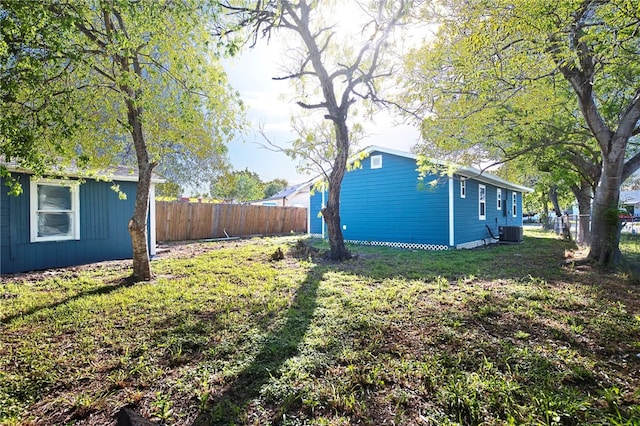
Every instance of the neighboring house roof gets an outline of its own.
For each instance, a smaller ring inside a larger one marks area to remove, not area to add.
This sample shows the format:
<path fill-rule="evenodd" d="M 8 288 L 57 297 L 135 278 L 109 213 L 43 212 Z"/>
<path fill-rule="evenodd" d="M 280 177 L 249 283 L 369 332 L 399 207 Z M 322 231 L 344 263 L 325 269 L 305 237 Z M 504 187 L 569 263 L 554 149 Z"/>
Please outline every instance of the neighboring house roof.
<path fill-rule="evenodd" d="M 284 199 L 288 199 L 294 196 L 306 188 L 310 187 L 313 181 L 314 180 L 310 180 L 302 183 L 287 187 L 275 194 L 270 197 L 263 199 L 258 200 L 250 201 L 250 203 L 254 203 L 271 201 L 275 201 Z"/>
<path fill-rule="evenodd" d="M 290 186 L 271 196 L 265 199 L 266 200 L 288 198 L 295 195 L 306 187 L 310 185 L 310 180 L 296 185 Z"/>
<path fill-rule="evenodd" d="M 485 171 L 469 166 L 461 166 L 455 165 L 438 160 L 430 160 L 439 165 L 448 166 L 453 166 L 453 173 L 468 178 L 472 178 L 478 181 L 496 186 L 505 188 L 521 192 L 533 192 L 535 191 L 531 188 L 513 183 L 493 175 Z M 380 152 L 407 158 L 418 161 L 418 155 L 413 153 L 372 145 L 363 149 L 347 161 L 349 165 L 360 159 L 364 155 L 368 155 L 374 152 Z M 323 179 L 323 176 L 319 176 L 310 182 L 311 184 Z"/>
<path fill-rule="evenodd" d="M 635 190 L 633 191 L 621 191 L 620 196 L 620 201 L 625 204 L 640 204 L 640 190 Z"/>
<path fill-rule="evenodd" d="M 138 182 L 138 168 L 120 165 L 116 165 L 103 170 L 89 170 L 81 169 L 75 166 L 69 166 L 61 167 L 46 174 L 48 175 L 62 175 L 70 177 L 88 178 L 102 180 L 129 181 Z M 0 164 L 4 165 L 9 171 L 21 173 L 32 174 L 31 170 L 21 167 L 16 162 L 6 162 L 0 161 Z M 164 183 L 166 180 L 153 172 L 151 182 L 156 183 Z"/>

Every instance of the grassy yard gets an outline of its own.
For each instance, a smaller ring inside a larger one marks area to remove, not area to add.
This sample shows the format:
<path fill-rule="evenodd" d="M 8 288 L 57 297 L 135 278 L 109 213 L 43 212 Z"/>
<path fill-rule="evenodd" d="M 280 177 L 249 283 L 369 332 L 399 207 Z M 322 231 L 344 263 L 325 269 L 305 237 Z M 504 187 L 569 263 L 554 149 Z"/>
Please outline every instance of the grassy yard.
<path fill-rule="evenodd" d="M 152 263 L 157 278 L 151 283 L 127 284 L 128 262 L 117 262 L 4 278 L 0 286 L 0 424 L 113 424 L 117 411 L 125 404 L 151 420 L 171 425 L 242 424 L 318 425 L 383 424 L 430 425 L 575 425 L 579 424 L 640 425 L 640 281 L 634 273 L 606 274 L 571 262 L 576 247 L 542 231 L 527 230 L 524 244 L 445 252 L 406 251 L 382 248 L 352 247 L 358 257 L 342 264 L 329 263 L 307 251 L 292 237 L 217 243 L 197 243 L 175 248 Z M 640 265 L 640 242 L 625 238 L 623 246 L 629 267 Z M 285 260 L 270 260 L 278 247 L 285 253 Z"/>

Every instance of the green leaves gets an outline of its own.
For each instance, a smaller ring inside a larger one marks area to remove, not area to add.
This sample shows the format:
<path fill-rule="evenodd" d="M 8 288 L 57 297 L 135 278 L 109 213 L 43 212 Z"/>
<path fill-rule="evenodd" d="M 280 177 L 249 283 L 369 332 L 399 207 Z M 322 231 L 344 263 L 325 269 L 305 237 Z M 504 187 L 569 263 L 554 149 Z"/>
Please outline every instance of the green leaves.
<path fill-rule="evenodd" d="M 238 118 L 243 110 L 236 92 L 232 91 L 217 58 L 227 53 L 215 49 L 235 51 L 238 45 L 232 40 L 216 42 L 208 31 L 218 17 L 218 7 L 199 0 L 138 2 L 85 0 L 62 4 L 55 2 L 19 2 L 1 0 L 0 5 L 2 38 L 0 42 L 1 86 L 0 148 L 6 159 L 15 159 L 42 172 L 49 167 L 47 158 L 52 154 L 69 162 L 78 156 L 92 159 L 86 167 L 99 168 L 116 163 L 135 164 L 125 102 L 130 101 L 140 110 L 151 160 L 160 162 L 159 170 L 178 180 L 181 185 L 202 179 L 202 171 L 225 161 L 223 145 L 242 124 Z M 170 172 L 188 163 L 189 167 L 182 174 Z"/>
<path fill-rule="evenodd" d="M 593 256 L 609 260 L 608 248 L 601 250 L 596 245 L 610 240 L 619 229 L 608 226 L 601 216 L 606 206 L 617 203 L 620 183 L 640 167 L 640 151 L 629 143 L 638 131 L 640 119 L 640 71 L 638 63 L 640 11 L 633 2 L 618 0 L 604 2 L 571 0 L 559 2 L 543 0 L 526 0 L 514 3 L 508 0 L 464 1 L 446 0 L 438 20 L 441 24 L 437 39 L 431 44 L 415 51 L 407 65 L 411 77 L 406 84 L 408 93 L 420 93 L 405 97 L 413 109 L 429 117 L 423 121 L 424 152 L 463 156 L 481 162 L 505 162 L 524 155 L 530 163 L 556 173 L 573 188 L 600 188 L 594 196 L 594 204 L 600 206 L 594 213 L 594 237 L 591 248 Z"/>

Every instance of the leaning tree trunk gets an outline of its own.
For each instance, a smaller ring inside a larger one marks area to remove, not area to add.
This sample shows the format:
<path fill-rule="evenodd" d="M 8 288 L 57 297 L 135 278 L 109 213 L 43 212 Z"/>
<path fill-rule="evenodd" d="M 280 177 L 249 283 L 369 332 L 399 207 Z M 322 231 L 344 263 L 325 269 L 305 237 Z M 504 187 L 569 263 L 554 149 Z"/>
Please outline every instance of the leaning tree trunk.
<path fill-rule="evenodd" d="M 345 122 L 341 123 L 335 123 L 337 153 L 332 170 L 329 176 L 329 184 L 327 204 L 322 210 L 322 214 L 326 223 L 327 227 L 330 249 L 329 257 L 333 260 L 342 261 L 351 258 L 351 254 L 346 248 L 341 227 L 340 212 L 340 195 L 342 182 L 346 169 L 349 152 L 349 148 L 348 130 Z"/>
<path fill-rule="evenodd" d="M 624 158 L 617 157 L 613 160 L 603 159 L 602 172 L 594 199 L 593 210 L 592 231 L 589 258 L 605 267 L 611 267 L 618 263 L 620 259 L 619 241 L 620 237 L 619 199 L 623 162 Z"/>
<path fill-rule="evenodd" d="M 551 186 L 550 190 L 549 191 L 549 198 L 553 206 L 556 217 L 560 217 L 562 216 L 562 212 L 560 208 L 558 199 L 557 188 L 556 186 Z"/>

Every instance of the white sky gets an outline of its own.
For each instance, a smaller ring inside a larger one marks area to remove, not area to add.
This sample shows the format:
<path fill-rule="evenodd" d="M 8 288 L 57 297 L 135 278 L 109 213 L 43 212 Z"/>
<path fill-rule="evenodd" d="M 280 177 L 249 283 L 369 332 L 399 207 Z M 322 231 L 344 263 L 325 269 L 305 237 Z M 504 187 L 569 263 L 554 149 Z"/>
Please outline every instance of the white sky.
<path fill-rule="evenodd" d="M 268 46 L 262 39 L 253 49 L 245 49 L 239 56 L 225 61 L 224 65 L 232 87 L 239 91 L 247 107 L 247 118 L 252 124 L 246 135 L 239 135 L 228 145 L 229 159 L 235 171 L 247 169 L 258 174 L 264 182 L 277 178 L 284 178 L 292 185 L 309 179 L 314 176 L 296 173 L 296 164 L 284 154 L 269 151 L 260 145 L 265 142 L 257 130 L 262 124 L 270 140 L 280 145 L 286 144 L 295 137 L 290 125 L 291 116 L 301 112 L 301 108 L 290 101 L 291 81 L 276 81 L 271 78 L 283 75 L 279 68 L 287 61 L 283 56 L 284 48 L 273 38 Z M 375 116 L 375 122 L 363 123 L 367 137 L 358 145 L 362 148 L 371 145 L 378 145 L 401 150 L 408 150 L 417 142 L 419 135 L 417 128 L 407 125 L 395 125 L 393 117 L 386 113 L 381 113 Z"/>

